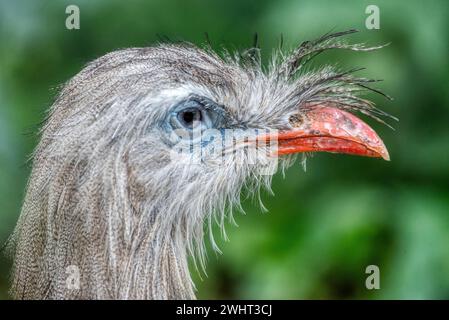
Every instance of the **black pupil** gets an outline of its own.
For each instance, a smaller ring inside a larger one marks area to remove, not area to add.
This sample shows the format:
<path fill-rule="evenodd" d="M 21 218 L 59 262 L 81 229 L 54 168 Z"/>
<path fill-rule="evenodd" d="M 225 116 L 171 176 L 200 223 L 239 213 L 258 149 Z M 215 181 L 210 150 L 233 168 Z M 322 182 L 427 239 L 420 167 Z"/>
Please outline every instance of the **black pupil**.
<path fill-rule="evenodd" d="M 182 114 L 182 118 L 185 123 L 190 125 L 195 121 L 200 121 L 202 120 L 201 113 L 199 110 L 190 110 L 188 111 L 184 111 Z"/>

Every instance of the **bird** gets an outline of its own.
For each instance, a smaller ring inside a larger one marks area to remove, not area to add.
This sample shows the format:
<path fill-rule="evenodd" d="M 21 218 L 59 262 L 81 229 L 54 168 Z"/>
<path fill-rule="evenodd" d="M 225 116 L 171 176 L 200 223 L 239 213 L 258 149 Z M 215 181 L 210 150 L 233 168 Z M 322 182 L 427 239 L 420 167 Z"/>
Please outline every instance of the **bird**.
<path fill-rule="evenodd" d="M 292 165 L 300 153 L 305 159 L 314 152 L 330 152 L 389 159 L 387 148 L 374 130 L 355 114 L 360 113 L 384 123 L 389 115 L 364 96 L 367 92 L 383 93 L 371 86 L 375 80 L 355 75 L 362 68 L 342 69 L 331 63 L 312 67 L 310 62 L 319 54 L 334 49 L 369 51 L 381 48 L 349 43 L 346 38 L 357 30 L 327 33 L 314 40 L 303 42 L 290 50 L 276 49 L 267 65 L 262 63 L 260 49 L 257 45 L 240 52 L 225 51 L 217 53 L 208 45 L 197 46 L 188 42 L 161 42 L 149 47 L 121 49 L 104 55 L 91 62 L 62 86 L 39 132 L 39 141 L 31 158 L 32 167 L 20 216 L 8 243 L 13 261 L 10 292 L 14 299 L 196 299 L 196 290 L 188 266 L 200 272 L 205 268 L 206 253 L 205 242 L 209 241 L 215 250 L 220 250 L 211 231 L 216 223 L 223 231 L 228 220 L 233 221 L 233 212 L 239 209 L 241 189 L 245 189 L 256 195 L 262 187 L 269 189 L 273 174 Z M 193 266 L 187 261 L 193 256 Z"/>

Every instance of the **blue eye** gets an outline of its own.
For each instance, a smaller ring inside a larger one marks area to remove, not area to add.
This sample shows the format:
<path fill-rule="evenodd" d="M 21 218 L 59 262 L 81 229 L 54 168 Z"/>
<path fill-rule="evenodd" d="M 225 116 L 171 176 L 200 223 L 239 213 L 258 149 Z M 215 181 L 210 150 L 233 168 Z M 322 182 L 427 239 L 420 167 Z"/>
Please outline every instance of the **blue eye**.
<path fill-rule="evenodd" d="M 190 102 L 183 105 L 181 109 L 174 112 L 172 116 L 172 126 L 189 130 L 193 130 L 196 126 L 205 126 L 208 119 L 207 113 L 203 106 L 195 102 Z"/>
<path fill-rule="evenodd" d="M 196 128 L 202 130 L 219 127 L 223 118 L 223 108 L 212 101 L 210 99 L 197 97 L 190 97 L 186 100 L 181 102 L 174 107 L 170 115 L 169 123 L 173 129 L 183 129 L 191 131 Z"/>

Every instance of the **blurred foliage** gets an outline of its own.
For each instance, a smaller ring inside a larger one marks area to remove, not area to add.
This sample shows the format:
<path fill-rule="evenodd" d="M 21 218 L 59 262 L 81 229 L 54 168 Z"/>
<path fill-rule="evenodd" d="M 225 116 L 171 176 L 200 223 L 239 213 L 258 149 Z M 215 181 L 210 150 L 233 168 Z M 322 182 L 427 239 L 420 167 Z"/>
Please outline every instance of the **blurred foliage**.
<path fill-rule="evenodd" d="M 75 74 L 89 61 L 117 48 L 152 45 L 158 40 L 158 34 L 199 44 L 204 43 L 206 31 L 214 48 L 242 49 L 251 45 L 254 32 L 258 32 L 265 62 L 278 44 L 282 33 L 286 48 L 329 31 L 356 28 L 362 31 L 350 39 L 373 44 L 391 43 L 387 48 L 371 53 L 331 52 L 324 55 L 316 62 L 338 62 L 342 67 L 365 66 L 364 75 L 385 80 L 377 86 L 395 98 L 391 103 L 378 96 L 369 96 L 380 106 L 400 119 L 393 130 L 368 120 L 383 138 L 390 151 L 392 162 L 338 155 L 318 154 L 309 160 L 306 173 L 296 164 L 284 176 L 275 176 L 273 187 L 275 196 L 264 194 L 262 198 L 270 213 L 261 213 L 258 204 L 248 200 L 244 204 L 247 214 L 235 216 L 239 227 L 227 227 L 230 242 L 220 241 L 223 256 L 210 251 L 206 277 L 193 272 L 201 298 L 418 298 L 449 298 L 449 89 L 449 18 L 449 1 L 305 1 L 293 0 L 161 1 L 49 1 L 0 1 L 0 243 L 4 243 L 11 232 L 19 214 L 29 169 L 26 161 L 37 142 L 36 131 L 56 93 L 58 86 Z M 379 265 L 381 272 L 381 290 L 365 290 L 365 267 L 371 264 Z M 69 31 L 65 27 L 65 9 L 68 4 L 78 4 L 81 12 L 81 29 Z M 367 30 L 365 9 L 368 4 L 379 5 L 381 21 L 380 30 Z M 2 255 L 0 262 L 0 298 L 7 298 L 9 263 Z"/>

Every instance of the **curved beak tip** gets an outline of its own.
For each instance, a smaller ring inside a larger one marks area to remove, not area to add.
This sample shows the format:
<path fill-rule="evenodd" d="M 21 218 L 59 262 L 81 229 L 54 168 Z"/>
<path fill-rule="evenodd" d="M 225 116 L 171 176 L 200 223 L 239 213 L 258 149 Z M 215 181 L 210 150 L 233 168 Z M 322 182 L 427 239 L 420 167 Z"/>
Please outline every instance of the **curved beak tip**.
<path fill-rule="evenodd" d="M 379 154 L 381 158 L 382 158 L 386 161 L 391 161 L 389 153 L 386 147 L 384 146 L 383 145 L 383 149 L 379 150 Z"/>

